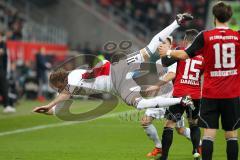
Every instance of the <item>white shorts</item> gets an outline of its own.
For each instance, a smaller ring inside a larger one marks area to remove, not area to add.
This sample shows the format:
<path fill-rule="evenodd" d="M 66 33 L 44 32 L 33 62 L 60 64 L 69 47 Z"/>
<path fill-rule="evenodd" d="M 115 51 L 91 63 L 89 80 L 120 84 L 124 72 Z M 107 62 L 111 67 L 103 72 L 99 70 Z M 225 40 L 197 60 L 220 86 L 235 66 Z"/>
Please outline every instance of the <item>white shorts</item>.
<path fill-rule="evenodd" d="M 156 119 L 160 119 L 164 118 L 165 113 L 165 109 L 163 108 L 150 108 L 146 110 L 145 113 L 146 116 L 152 117 Z"/>
<path fill-rule="evenodd" d="M 165 109 L 163 108 L 150 108 L 145 111 L 145 115 L 156 119 L 163 119 L 165 114 Z M 185 127 L 185 123 L 184 118 L 182 115 L 180 122 L 179 120 L 176 124 L 176 128 L 180 128 Z"/>
<path fill-rule="evenodd" d="M 182 116 L 180 122 L 179 120 L 176 124 L 176 128 L 181 128 L 185 127 L 185 121 L 184 116 Z"/>

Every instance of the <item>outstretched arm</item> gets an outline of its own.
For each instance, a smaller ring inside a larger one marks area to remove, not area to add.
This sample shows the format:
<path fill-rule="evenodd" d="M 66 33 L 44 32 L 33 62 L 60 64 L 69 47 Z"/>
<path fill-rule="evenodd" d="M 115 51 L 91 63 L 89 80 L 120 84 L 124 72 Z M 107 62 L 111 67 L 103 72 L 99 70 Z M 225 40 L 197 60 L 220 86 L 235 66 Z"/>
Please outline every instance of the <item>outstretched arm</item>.
<path fill-rule="evenodd" d="M 195 56 L 196 55 L 200 54 L 204 46 L 204 37 L 203 32 L 202 32 L 198 34 L 198 35 L 193 42 L 185 51 L 183 50 L 168 50 L 167 46 L 161 45 L 160 46 L 158 49 L 161 58 L 162 57 L 167 56 L 182 60 L 184 60 Z"/>
<path fill-rule="evenodd" d="M 48 104 L 43 106 L 37 107 L 33 109 L 33 112 L 48 114 L 49 111 L 55 106 L 59 103 L 69 99 L 71 96 L 71 95 L 68 91 L 64 90 L 55 98 L 55 99 Z"/>
<path fill-rule="evenodd" d="M 165 48 L 163 47 L 165 46 L 161 46 L 160 48 L 159 46 L 159 53 L 161 57 L 167 56 L 171 56 L 172 57 L 180 60 L 184 60 L 189 58 L 188 54 L 183 50 L 168 50 Z"/>

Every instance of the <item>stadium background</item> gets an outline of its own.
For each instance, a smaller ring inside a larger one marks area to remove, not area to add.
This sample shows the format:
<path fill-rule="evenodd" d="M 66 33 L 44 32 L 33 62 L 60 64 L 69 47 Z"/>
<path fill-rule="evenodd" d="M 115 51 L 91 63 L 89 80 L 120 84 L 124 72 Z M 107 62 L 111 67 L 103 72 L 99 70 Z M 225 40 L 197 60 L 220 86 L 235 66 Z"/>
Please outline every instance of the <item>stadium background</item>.
<path fill-rule="evenodd" d="M 87 159 L 91 160 L 100 159 L 122 159 L 137 160 L 146 159 L 145 154 L 154 146 L 147 138 L 139 123 L 141 112 L 135 111 L 120 101 L 118 106 L 110 113 L 98 119 L 87 122 L 64 122 L 56 118 L 39 115 L 31 113 L 32 108 L 42 104 L 53 98 L 55 92 L 48 86 L 47 81 L 40 82 L 37 76 L 36 53 L 42 52 L 45 63 L 50 65 L 44 70 L 47 75 L 53 67 L 71 57 L 82 55 L 88 56 L 93 55 L 111 60 L 114 55 L 120 52 L 130 52 L 145 46 L 153 35 L 164 28 L 174 19 L 176 14 L 182 12 L 189 12 L 193 13 L 195 20 L 173 34 L 175 46 L 180 45 L 185 29 L 192 28 L 200 30 L 207 29 L 213 26 L 211 22 L 212 18 L 209 9 L 213 1 L 209 0 L 135 0 L 54 0 L 0 0 L 0 29 L 2 42 L 7 46 L 7 60 L 1 57 L 1 63 L 8 62 L 6 67 L 8 81 L 10 85 L 9 96 L 16 95 L 13 99 L 16 113 L 0 113 L 0 141 L 2 145 L 0 152 L 0 159 L 21 159 L 25 160 L 36 159 Z M 173 147 L 170 155 L 170 159 L 191 159 L 191 144 L 185 139 L 175 134 Z M 99 97 L 108 99 L 110 95 L 99 95 L 89 98 L 87 97 L 80 97 L 71 110 L 76 113 L 85 112 L 97 107 L 102 101 Z M 117 49 L 113 51 L 107 51 L 103 46 L 109 41 L 120 44 L 123 39 L 132 42 L 132 47 L 127 50 Z M 235 14 L 230 26 L 234 29 L 240 29 L 240 1 L 229 1 L 234 8 Z M 220 160 L 225 156 L 224 139 L 218 139 L 215 145 L 216 149 L 214 159 Z M 81 61 L 93 65 L 94 59 L 80 58 Z M 156 122 L 161 132 L 163 121 Z"/>

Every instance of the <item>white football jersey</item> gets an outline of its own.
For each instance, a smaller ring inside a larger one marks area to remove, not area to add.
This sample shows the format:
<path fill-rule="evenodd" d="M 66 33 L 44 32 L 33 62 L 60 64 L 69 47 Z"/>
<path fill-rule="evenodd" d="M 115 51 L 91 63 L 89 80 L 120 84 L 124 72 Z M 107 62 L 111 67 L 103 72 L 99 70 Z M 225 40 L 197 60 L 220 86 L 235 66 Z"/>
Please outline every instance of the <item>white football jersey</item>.
<path fill-rule="evenodd" d="M 83 95 L 87 95 L 106 92 L 111 92 L 113 87 L 112 88 L 112 83 L 111 79 L 110 72 L 111 65 L 109 61 L 105 60 L 100 62 L 92 69 L 90 70 L 77 69 L 70 72 L 68 76 L 68 89 L 70 93 L 79 95 L 79 94 Z"/>

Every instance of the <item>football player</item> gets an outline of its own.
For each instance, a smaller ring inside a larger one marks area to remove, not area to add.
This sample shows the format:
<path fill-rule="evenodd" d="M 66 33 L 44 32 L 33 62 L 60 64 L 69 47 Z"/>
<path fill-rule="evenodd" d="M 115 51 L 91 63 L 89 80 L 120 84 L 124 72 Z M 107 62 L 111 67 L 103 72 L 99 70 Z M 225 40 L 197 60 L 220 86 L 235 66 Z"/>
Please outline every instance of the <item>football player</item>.
<path fill-rule="evenodd" d="M 162 153 L 162 145 L 158 135 L 157 129 L 155 127 L 152 123 L 154 119 L 162 119 L 164 118 L 165 110 L 164 108 L 150 108 L 145 111 L 144 117 L 143 115 L 141 122 L 141 123 L 148 137 L 154 142 L 155 146 L 155 147 L 152 151 L 147 154 L 147 157 L 155 157 Z M 161 78 L 160 76 L 160 80 L 162 80 L 172 85 L 171 81 L 175 78 L 176 72 L 177 63 L 175 63 L 166 68 L 167 72 Z M 183 116 L 181 120 L 177 122 L 176 129 L 178 133 L 190 139 L 190 129 L 184 127 L 185 123 L 184 122 L 184 118 Z M 170 36 L 162 43 L 165 44 L 171 49 L 173 40 L 174 39 Z M 152 92 L 156 90 L 157 91 L 160 89 L 158 85 L 158 84 L 155 85 L 148 88 L 150 94 L 154 94 Z M 163 97 L 172 97 L 172 92 L 168 92 L 167 94 L 160 95 Z M 161 60 L 159 60 L 155 63 L 160 63 L 161 66 L 162 64 Z"/>
<path fill-rule="evenodd" d="M 214 139 L 219 128 L 219 120 L 221 116 L 221 124 L 224 131 L 225 131 L 227 159 L 230 160 L 237 160 L 239 151 L 238 144 L 238 134 L 237 130 L 240 126 L 240 89 L 240 47 L 240 33 L 229 28 L 228 25 L 233 13 L 230 5 L 220 1 L 213 5 L 212 11 L 216 28 L 209 30 L 203 31 L 197 36 L 192 44 L 185 50 L 168 50 L 165 46 L 160 47 L 160 55 L 163 56 L 167 55 L 182 60 L 202 54 L 204 58 L 205 65 L 204 68 L 204 80 L 203 84 L 201 106 L 200 111 L 199 126 L 204 128 L 204 133 L 202 147 L 202 160 L 212 160 Z"/>
<path fill-rule="evenodd" d="M 53 87 L 58 89 L 60 93 L 53 101 L 48 104 L 34 109 L 35 112 L 44 113 L 49 113 L 49 111 L 52 111 L 52 108 L 61 102 L 68 100 L 74 93 L 83 94 L 89 94 L 103 92 L 110 92 L 114 93 L 122 98 L 124 102 L 139 109 L 162 107 L 181 103 L 185 105 L 192 105 L 191 99 L 187 96 L 183 98 L 164 98 L 160 96 L 155 97 L 147 99 L 142 97 L 140 93 L 140 86 L 137 85 L 133 78 L 131 73 L 135 72 L 135 71 L 140 69 L 141 62 L 149 58 L 149 54 L 154 53 L 162 42 L 176 29 L 187 20 L 192 20 L 193 17 L 189 14 L 186 13 L 177 15 L 176 20 L 170 25 L 153 37 L 151 41 L 146 47 L 135 53 L 130 58 L 121 60 L 111 65 L 110 62 L 105 60 L 100 63 L 91 70 L 87 70 L 77 69 L 69 72 L 62 70 L 54 72 L 50 75 L 50 83 Z"/>
<path fill-rule="evenodd" d="M 178 121 L 181 121 L 181 118 L 184 112 L 186 111 L 187 116 L 190 128 L 191 138 L 193 149 L 192 153 L 194 158 L 197 160 L 200 158 L 199 144 L 200 142 L 200 130 L 197 125 L 198 117 L 200 106 L 201 90 L 201 86 L 200 82 L 201 80 L 201 76 L 203 72 L 203 57 L 200 55 L 193 58 L 185 60 L 174 62 L 177 63 L 177 72 L 176 77 L 174 81 L 173 97 L 180 97 L 184 95 L 190 95 L 193 100 L 195 109 L 187 108 L 180 105 L 182 104 L 178 104 L 171 106 L 167 109 L 166 116 L 167 121 L 165 125 L 163 133 L 162 138 L 163 147 L 161 160 L 167 160 L 169 150 L 173 140 L 173 129 Z M 184 39 L 184 47 L 189 46 L 197 35 L 198 31 L 194 29 L 190 29 L 186 31 Z M 170 63 L 167 61 L 173 61 L 171 62 L 177 61 L 167 57 L 163 58 L 163 63 Z"/>

